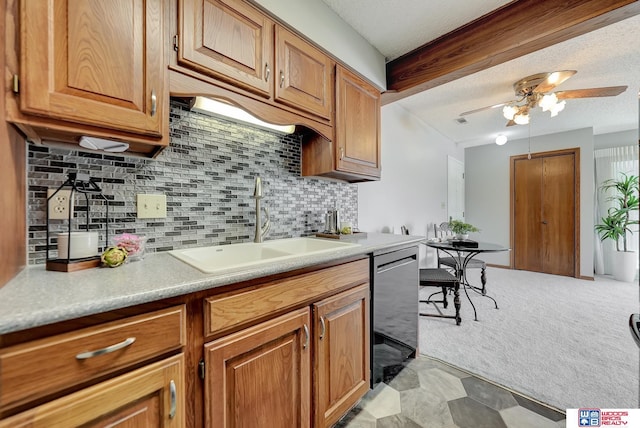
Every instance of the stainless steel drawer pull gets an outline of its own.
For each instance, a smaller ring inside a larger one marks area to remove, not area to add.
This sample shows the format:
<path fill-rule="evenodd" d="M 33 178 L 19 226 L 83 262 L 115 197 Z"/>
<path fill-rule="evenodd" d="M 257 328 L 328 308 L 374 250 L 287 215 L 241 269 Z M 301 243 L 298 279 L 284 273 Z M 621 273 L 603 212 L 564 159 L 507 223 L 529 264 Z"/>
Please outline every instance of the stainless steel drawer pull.
<path fill-rule="evenodd" d="M 170 419 L 174 418 L 176 414 L 177 404 L 177 397 L 176 386 L 174 380 L 171 380 L 169 385 L 170 395 L 170 408 L 169 415 Z"/>
<path fill-rule="evenodd" d="M 150 114 L 152 117 L 155 116 L 157 109 L 157 97 L 155 91 L 156 90 L 152 90 L 151 95 L 151 110 Z"/>
<path fill-rule="evenodd" d="M 310 338 L 310 334 L 308 326 L 305 324 L 304 323 L 303 327 L 305 335 L 305 340 L 303 344 L 303 349 L 305 349 L 308 347 Z"/>
<path fill-rule="evenodd" d="M 125 348 L 131 345 L 135 342 L 136 338 L 131 336 L 122 342 L 97 350 L 80 353 L 76 355 L 76 359 L 83 360 L 114 352 L 121 349 Z"/>
<path fill-rule="evenodd" d="M 326 331 L 326 327 L 324 317 L 321 316 L 319 320 L 320 320 L 320 324 L 321 330 L 319 336 L 319 340 L 323 339 Z"/>

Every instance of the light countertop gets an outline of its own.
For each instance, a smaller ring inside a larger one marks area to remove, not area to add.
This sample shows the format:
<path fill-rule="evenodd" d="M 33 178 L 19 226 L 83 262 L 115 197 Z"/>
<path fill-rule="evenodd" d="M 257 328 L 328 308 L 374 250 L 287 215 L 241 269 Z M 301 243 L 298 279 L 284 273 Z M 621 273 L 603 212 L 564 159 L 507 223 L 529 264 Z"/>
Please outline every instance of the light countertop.
<path fill-rule="evenodd" d="M 306 256 L 228 273 L 214 274 L 205 274 L 165 252 L 148 254 L 143 261 L 131 262 L 117 268 L 97 268 L 68 273 L 46 271 L 44 264 L 26 268 L 8 283 L 0 288 L 0 334 L 4 334 L 117 309 L 151 302 L 298 269 L 360 255 L 378 254 L 415 245 L 424 241 L 426 237 L 418 236 L 370 233 L 365 236 L 351 238 L 347 241 L 361 245 L 320 254 Z"/>

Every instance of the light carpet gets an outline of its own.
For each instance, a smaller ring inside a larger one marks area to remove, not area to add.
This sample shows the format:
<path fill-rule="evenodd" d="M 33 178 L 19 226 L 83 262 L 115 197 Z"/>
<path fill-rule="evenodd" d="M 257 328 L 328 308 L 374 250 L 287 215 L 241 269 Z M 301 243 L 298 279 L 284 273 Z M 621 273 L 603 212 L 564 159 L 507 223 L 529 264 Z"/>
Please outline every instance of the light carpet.
<path fill-rule="evenodd" d="M 487 291 L 498 301 L 499 309 L 494 309 L 493 302 L 477 294 L 469 293 L 478 311 L 478 322 L 474 321 L 471 306 L 461 291 L 462 324 L 458 327 L 452 319 L 420 317 L 420 352 L 447 362 L 560 409 L 588 407 L 601 408 L 637 408 L 639 404 L 640 352 L 629 331 L 628 320 L 631 313 L 639 312 L 639 287 L 637 283 L 623 283 L 601 275 L 592 281 L 532 272 L 493 268 L 487 268 Z M 479 285 L 479 270 L 469 270 L 472 284 Z M 425 297 L 436 289 L 427 286 L 419 292 Z M 434 306 L 421 304 L 421 310 L 435 312 Z M 450 313 L 453 309 L 452 303 L 445 312 Z"/>

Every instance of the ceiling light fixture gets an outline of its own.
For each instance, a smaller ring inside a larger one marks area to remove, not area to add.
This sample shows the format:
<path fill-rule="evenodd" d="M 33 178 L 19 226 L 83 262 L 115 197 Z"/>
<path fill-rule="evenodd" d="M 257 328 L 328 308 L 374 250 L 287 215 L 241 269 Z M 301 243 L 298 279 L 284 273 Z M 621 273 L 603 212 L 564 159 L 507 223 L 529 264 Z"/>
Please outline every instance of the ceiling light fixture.
<path fill-rule="evenodd" d="M 508 140 L 507 136 L 503 135 L 504 134 L 500 134 L 496 137 L 495 142 L 496 144 L 500 146 L 504 145 Z"/>
<path fill-rule="evenodd" d="M 233 105 L 206 97 L 196 96 L 191 110 L 210 115 L 217 116 L 227 119 L 248 123 L 259 127 L 277 131 L 281 133 L 292 134 L 295 130 L 295 125 L 278 125 L 262 121 L 243 110 Z"/>

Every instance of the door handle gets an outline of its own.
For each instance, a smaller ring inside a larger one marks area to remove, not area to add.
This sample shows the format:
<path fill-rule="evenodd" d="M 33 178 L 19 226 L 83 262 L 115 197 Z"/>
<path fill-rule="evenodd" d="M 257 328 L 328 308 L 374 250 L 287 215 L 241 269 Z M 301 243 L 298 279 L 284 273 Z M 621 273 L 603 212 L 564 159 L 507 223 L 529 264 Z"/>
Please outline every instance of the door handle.
<path fill-rule="evenodd" d="M 304 323 L 303 327 L 305 338 L 303 345 L 303 349 L 305 349 L 308 347 L 310 338 L 310 334 L 308 326 L 305 324 Z"/>
<path fill-rule="evenodd" d="M 543 219 L 542 224 L 546 225 L 547 224 L 548 224 L 546 220 L 545 222 Z"/>
<path fill-rule="evenodd" d="M 155 91 L 156 90 L 152 90 L 151 95 L 151 109 L 150 113 L 151 117 L 155 116 L 157 109 L 157 97 Z"/>
<path fill-rule="evenodd" d="M 119 343 L 112 345 L 96 350 L 80 353 L 76 355 L 76 359 L 80 360 L 84 360 L 92 358 L 117 351 L 118 350 L 123 349 L 131 345 L 135 342 L 136 338 L 135 337 L 131 337 Z"/>
<path fill-rule="evenodd" d="M 177 393 L 176 386 L 174 380 L 171 380 L 169 385 L 170 393 L 170 407 L 169 416 L 171 420 L 175 417 L 177 408 Z"/>
<path fill-rule="evenodd" d="M 269 79 L 271 70 L 270 69 L 268 63 L 265 63 L 265 81 L 268 81 Z"/>
<path fill-rule="evenodd" d="M 321 316 L 319 320 L 320 320 L 320 324 L 321 330 L 319 335 L 319 339 L 322 340 L 324 337 L 326 331 L 326 327 L 324 317 Z"/>

